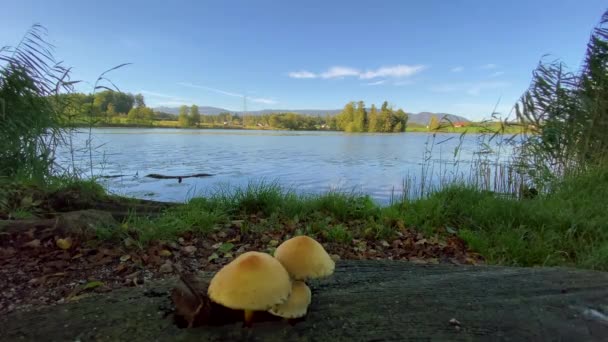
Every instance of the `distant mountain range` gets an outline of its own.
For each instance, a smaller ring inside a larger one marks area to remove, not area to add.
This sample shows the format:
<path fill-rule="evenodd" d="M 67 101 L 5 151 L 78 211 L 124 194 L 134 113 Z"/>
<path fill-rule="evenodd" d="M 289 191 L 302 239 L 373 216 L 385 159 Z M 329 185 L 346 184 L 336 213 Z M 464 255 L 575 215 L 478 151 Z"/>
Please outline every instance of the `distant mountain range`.
<path fill-rule="evenodd" d="M 419 113 L 408 113 L 408 122 L 415 124 L 424 125 L 428 124 L 432 116 L 435 115 L 440 119 L 444 117 L 453 122 L 470 122 L 467 118 L 453 114 L 443 113 L 421 112 Z M 247 115 L 262 115 L 276 113 L 283 113 L 287 112 L 315 116 L 319 115 L 322 116 L 328 115 L 333 116 L 340 113 L 342 109 L 322 110 L 312 110 L 302 109 L 298 110 L 278 109 L 263 109 L 265 110 L 251 111 L 247 111 Z M 199 111 L 204 115 L 216 115 L 224 112 L 228 112 L 232 114 L 244 114 L 240 111 L 232 111 L 221 108 L 208 106 L 199 106 Z M 179 112 L 179 107 L 158 107 L 153 110 L 160 112 L 177 115 Z"/>

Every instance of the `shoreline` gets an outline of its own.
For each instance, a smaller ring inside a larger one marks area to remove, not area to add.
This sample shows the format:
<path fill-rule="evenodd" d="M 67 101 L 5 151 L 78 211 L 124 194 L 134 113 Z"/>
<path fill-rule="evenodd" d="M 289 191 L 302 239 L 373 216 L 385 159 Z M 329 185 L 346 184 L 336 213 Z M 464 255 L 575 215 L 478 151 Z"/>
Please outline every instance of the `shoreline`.
<path fill-rule="evenodd" d="M 396 135 L 406 133 L 416 133 L 433 134 L 437 133 L 454 134 L 497 134 L 501 135 L 524 134 L 524 130 L 518 129 L 517 131 L 511 130 L 506 130 L 503 132 L 493 131 L 488 128 L 482 128 L 474 126 L 464 127 L 436 130 L 432 131 L 417 127 L 413 128 L 406 128 L 405 132 L 348 132 L 337 130 L 320 129 L 316 130 L 295 130 L 274 128 L 254 127 L 232 126 L 210 126 L 188 127 L 161 125 L 127 124 L 107 124 L 90 126 L 83 124 L 71 125 L 65 127 L 72 128 L 114 128 L 137 129 L 168 129 L 191 130 L 211 130 L 215 131 L 230 130 L 253 131 L 267 131 L 271 132 L 275 131 L 282 132 L 320 132 L 343 133 L 347 135 Z"/>

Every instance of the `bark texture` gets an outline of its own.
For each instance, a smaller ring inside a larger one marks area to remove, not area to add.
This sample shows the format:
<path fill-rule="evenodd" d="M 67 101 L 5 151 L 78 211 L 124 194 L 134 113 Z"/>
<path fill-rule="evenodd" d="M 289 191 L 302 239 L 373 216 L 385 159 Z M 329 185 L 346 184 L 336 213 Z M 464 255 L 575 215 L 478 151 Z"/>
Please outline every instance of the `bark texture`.
<path fill-rule="evenodd" d="M 486 340 L 539 341 L 551 340 L 574 341 L 608 341 L 608 273 L 560 268 L 517 268 L 481 266 L 423 265 L 386 261 L 340 261 L 333 277 L 310 283 L 313 299 L 306 319 L 293 325 L 280 321 L 258 323 L 251 328 L 244 328 L 238 323 L 221 326 L 180 329 L 173 323 L 169 293 L 175 282 L 175 278 L 148 284 L 144 287 L 120 290 L 70 303 L 42 308 L 26 312 L 15 312 L 0 319 L 0 340 L 7 341 L 206 341 L 248 340 L 253 341 L 388 341 L 433 340 L 468 341 Z M 449 322 L 453 317 L 460 323 L 459 327 Z"/>

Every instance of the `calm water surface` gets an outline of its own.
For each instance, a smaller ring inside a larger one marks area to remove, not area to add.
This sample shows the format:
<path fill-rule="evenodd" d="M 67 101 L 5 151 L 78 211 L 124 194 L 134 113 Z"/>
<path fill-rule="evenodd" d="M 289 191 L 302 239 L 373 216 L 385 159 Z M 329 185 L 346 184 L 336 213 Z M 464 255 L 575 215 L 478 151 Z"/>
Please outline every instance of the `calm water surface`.
<path fill-rule="evenodd" d="M 262 180 L 276 181 L 285 186 L 294 188 L 301 192 L 316 193 L 334 190 L 366 192 L 382 203 L 387 203 L 393 194 L 402 191 L 404 177 L 420 176 L 428 144 L 433 136 L 423 133 L 375 134 L 349 134 L 337 132 L 302 132 L 280 131 L 100 128 L 92 131 L 94 175 L 125 175 L 121 177 L 106 180 L 108 188 L 115 193 L 142 198 L 169 201 L 183 201 L 196 195 L 207 193 L 220 186 L 230 185 L 237 186 Z M 459 144 L 459 134 L 437 134 L 431 155 L 425 157 L 435 160 L 454 161 L 453 151 Z M 215 175 L 207 178 L 187 178 L 180 184 L 175 179 L 161 180 L 142 177 L 151 173 L 170 175 L 184 175 L 198 173 L 209 173 Z M 477 149 L 476 136 L 471 135 L 464 138 L 459 159 L 469 160 Z M 82 168 L 88 167 L 88 153 L 76 152 L 75 156 L 77 165 Z M 84 146 L 88 135 L 84 133 L 76 133 L 73 139 L 75 148 Z M 63 165 L 70 165 L 70 155 L 65 148 L 59 155 Z M 442 164 L 444 168 L 450 168 L 449 164 Z"/>

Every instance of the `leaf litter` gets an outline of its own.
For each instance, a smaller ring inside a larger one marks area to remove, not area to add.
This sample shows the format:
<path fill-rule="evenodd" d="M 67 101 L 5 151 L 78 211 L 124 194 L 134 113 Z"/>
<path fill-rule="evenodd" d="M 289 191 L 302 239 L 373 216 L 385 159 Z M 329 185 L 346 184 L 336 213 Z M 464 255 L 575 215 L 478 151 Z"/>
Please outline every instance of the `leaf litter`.
<path fill-rule="evenodd" d="M 172 276 L 183 270 L 187 272 L 216 271 L 237 256 L 247 251 L 258 250 L 272 254 L 280 242 L 300 233 L 304 222 L 289 222 L 275 229 L 243 230 L 246 220 L 235 220 L 227 226 L 205 235 L 186 232 L 176 241 L 154 241 L 145 247 L 133 242 L 137 237 L 125 236 L 121 242 L 74 236 L 33 229 L 1 234 L 0 243 L 0 314 L 39 305 L 51 305 L 76 300 L 94 293 L 100 293 L 123 287 L 138 286 L 150 280 Z M 318 233 L 316 237 L 334 259 L 375 260 L 405 260 L 419 264 L 451 263 L 456 264 L 483 264 L 483 259 L 479 254 L 471 252 L 463 241 L 455 235 L 441 236 L 426 236 L 401 224 L 395 227 L 396 231 L 391 239 L 356 238 L 338 242 Z M 185 285 L 180 294 L 172 294 L 176 303 L 186 297 L 192 299 L 196 294 Z M 186 316 L 191 316 L 198 308 L 185 307 Z M 248 223 L 266 223 L 253 216 Z M 182 282 L 194 283 L 191 279 L 182 277 Z"/>

